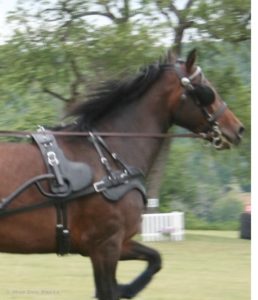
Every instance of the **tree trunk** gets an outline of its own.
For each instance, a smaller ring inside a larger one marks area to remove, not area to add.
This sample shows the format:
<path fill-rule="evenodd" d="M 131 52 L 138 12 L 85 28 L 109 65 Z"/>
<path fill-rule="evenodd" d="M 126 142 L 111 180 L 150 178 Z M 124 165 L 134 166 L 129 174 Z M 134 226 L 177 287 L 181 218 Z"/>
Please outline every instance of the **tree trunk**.
<path fill-rule="evenodd" d="M 159 192 L 162 181 L 163 175 L 164 175 L 165 167 L 168 157 L 171 144 L 171 140 L 169 139 L 165 139 L 160 149 L 158 156 L 152 166 L 147 178 L 147 184 L 148 198 L 155 198 L 159 199 Z"/>

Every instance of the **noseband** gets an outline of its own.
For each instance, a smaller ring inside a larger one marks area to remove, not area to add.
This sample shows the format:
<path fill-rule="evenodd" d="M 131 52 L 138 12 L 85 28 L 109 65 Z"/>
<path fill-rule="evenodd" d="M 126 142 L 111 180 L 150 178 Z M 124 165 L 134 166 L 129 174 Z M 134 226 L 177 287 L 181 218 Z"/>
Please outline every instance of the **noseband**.
<path fill-rule="evenodd" d="M 210 128 L 209 132 L 212 145 L 217 149 L 221 149 L 223 146 L 223 139 L 224 141 L 223 135 L 219 126 L 218 119 L 222 116 L 225 111 L 227 107 L 227 105 L 225 102 L 221 102 L 221 104 L 217 110 L 212 113 L 210 113 L 206 107 L 202 105 L 201 104 L 198 98 L 199 97 L 193 96 L 194 103 L 199 107 L 201 111 L 208 123 Z M 194 90 L 195 89 L 192 83 L 192 82 L 197 76 L 201 76 L 201 84 L 203 81 L 203 74 L 201 69 L 198 65 L 197 67 L 193 74 L 189 76 L 185 76 L 182 71 L 181 66 L 182 61 L 180 61 L 176 63 L 175 68 L 178 78 L 179 77 L 181 84 L 185 89 L 185 90 L 189 92 Z M 185 94 L 183 94 L 182 97 L 185 97 Z M 204 133 L 204 136 L 206 136 L 206 133 Z"/>

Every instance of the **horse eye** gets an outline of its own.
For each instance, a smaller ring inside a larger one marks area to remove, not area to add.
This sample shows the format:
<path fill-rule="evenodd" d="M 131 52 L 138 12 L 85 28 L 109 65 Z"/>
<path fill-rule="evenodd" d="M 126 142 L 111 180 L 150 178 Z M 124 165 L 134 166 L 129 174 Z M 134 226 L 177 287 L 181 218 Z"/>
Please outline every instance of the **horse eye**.
<path fill-rule="evenodd" d="M 215 94 L 213 90 L 208 86 L 204 85 L 194 85 L 194 89 L 191 91 L 190 92 L 191 95 L 198 99 L 200 105 L 204 106 L 208 106 L 212 104 L 215 100 Z"/>

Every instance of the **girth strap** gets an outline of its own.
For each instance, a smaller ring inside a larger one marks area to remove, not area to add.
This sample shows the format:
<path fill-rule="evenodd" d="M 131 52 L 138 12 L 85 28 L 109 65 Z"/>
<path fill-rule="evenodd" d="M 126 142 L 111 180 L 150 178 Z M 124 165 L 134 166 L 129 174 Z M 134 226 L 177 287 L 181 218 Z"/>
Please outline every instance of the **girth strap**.
<path fill-rule="evenodd" d="M 55 206 L 56 208 L 57 217 L 56 232 L 56 234 L 57 254 L 61 256 L 64 255 L 68 254 L 70 251 L 70 232 L 68 228 L 67 214 L 66 203 L 59 203 L 57 202 Z"/>

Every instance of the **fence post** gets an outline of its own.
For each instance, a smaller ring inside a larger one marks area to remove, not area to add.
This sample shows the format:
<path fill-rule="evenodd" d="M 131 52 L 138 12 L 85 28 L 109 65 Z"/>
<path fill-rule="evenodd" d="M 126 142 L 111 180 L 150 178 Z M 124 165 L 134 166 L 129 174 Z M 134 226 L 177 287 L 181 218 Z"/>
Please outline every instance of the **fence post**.
<path fill-rule="evenodd" d="M 165 213 L 145 214 L 143 215 L 142 226 L 142 237 L 143 241 L 156 241 L 171 240 L 180 241 L 184 239 L 184 212 L 172 212 L 170 213 Z"/>

